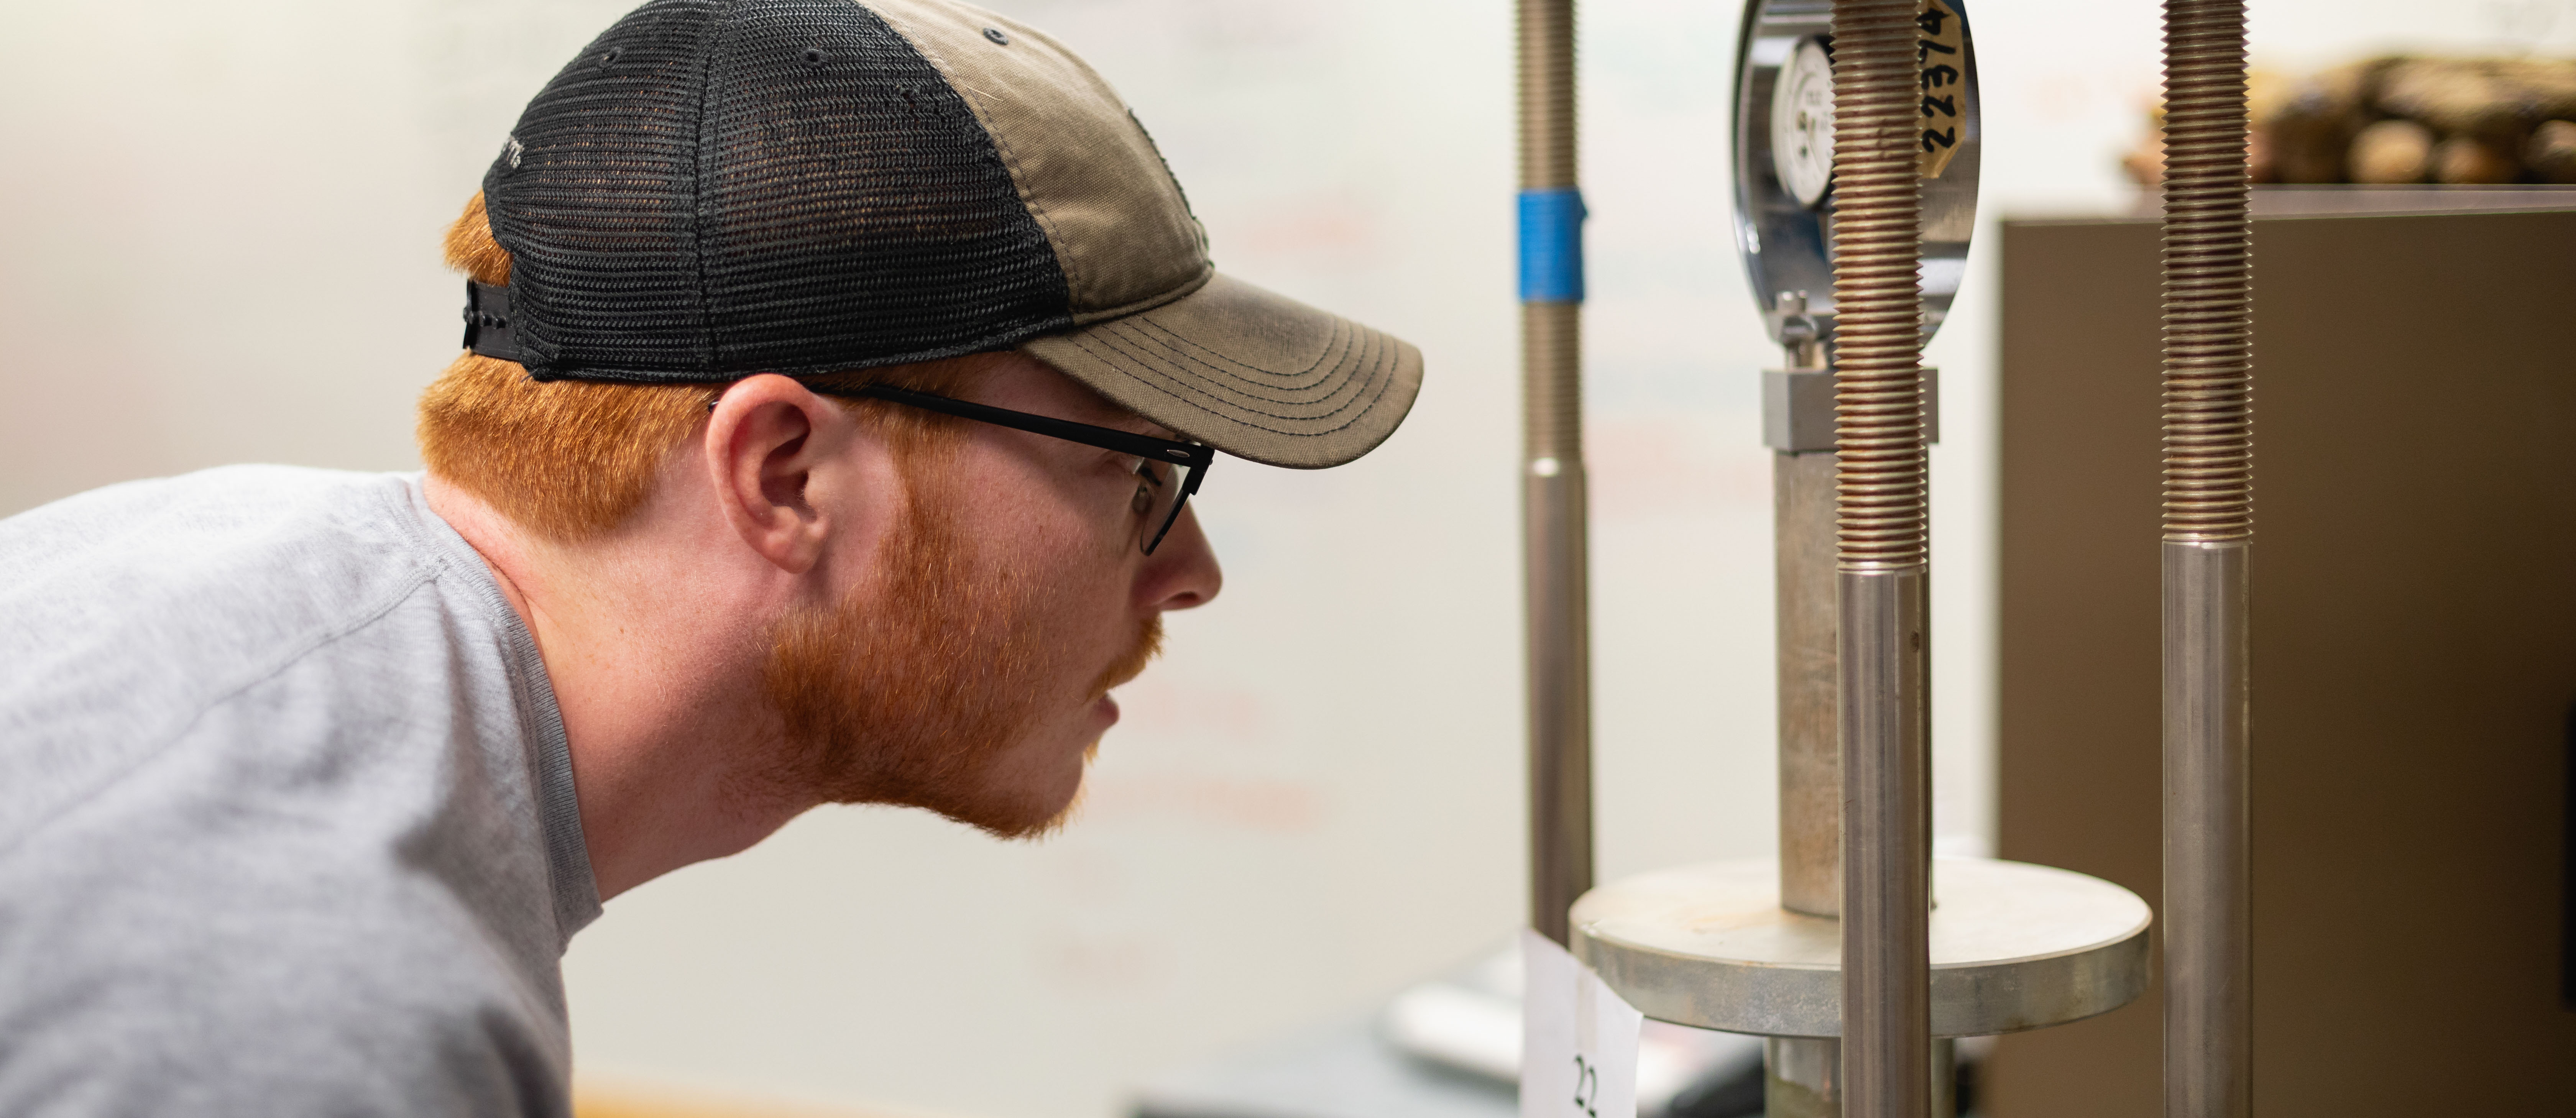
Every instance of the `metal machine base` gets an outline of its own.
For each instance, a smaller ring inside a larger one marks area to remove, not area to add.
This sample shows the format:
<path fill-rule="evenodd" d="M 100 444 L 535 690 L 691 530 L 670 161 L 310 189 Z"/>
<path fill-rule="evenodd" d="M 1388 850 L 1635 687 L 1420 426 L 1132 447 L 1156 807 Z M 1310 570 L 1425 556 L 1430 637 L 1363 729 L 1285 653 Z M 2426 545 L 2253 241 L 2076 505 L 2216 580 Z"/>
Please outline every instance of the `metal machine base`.
<path fill-rule="evenodd" d="M 1572 950 L 1614 990 L 1649 1017 L 1685 1025 L 1770 1036 L 1832 1037 L 1841 1035 L 1840 923 L 1781 909 L 1777 861 L 1766 858 L 1688 866 L 1650 873 L 1594 889 L 1572 907 Z M 1937 858 L 1933 874 L 1934 905 L 1930 924 L 1932 1032 L 1945 1037 L 1991 1035 L 2056 1025 L 2104 1013 L 2136 998 L 2148 984 L 2148 904 L 2123 887 L 2070 871 L 2001 860 Z"/>

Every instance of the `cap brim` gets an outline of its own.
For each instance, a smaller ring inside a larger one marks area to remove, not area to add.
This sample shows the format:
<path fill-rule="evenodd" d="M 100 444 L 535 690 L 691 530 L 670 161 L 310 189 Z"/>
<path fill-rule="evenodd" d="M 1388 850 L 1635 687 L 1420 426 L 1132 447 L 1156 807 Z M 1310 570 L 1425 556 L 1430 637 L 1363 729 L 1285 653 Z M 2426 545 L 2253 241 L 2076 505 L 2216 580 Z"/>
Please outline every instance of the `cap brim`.
<path fill-rule="evenodd" d="M 1418 349 L 1392 336 L 1218 273 L 1196 291 L 1153 309 L 1024 342 L 1018 348 L 1146 418 L 1230 454 L 1265 464 L 1296 468 L 1330 467 L 1353 461 L 1386 440 L 1408 412 L 1418 392 L 1423 366 Z"/>

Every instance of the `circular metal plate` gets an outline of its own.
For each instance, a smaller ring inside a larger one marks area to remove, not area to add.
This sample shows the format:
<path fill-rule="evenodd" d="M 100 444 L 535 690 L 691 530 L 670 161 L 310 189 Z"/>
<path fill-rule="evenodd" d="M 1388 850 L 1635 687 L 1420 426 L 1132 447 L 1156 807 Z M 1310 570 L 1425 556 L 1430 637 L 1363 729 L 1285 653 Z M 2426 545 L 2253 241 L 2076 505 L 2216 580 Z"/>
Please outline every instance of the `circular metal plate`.
<path fill-rule="evenodd" d="M 1633 878 L 1587 892 L 1572 908 L 1573 950 L 1614 990 L 1649 1017 L 1691 1026 L 1775 1036 L 1841 1035 L 1841 924 L 1781 909 L 1775 859 L 1684 866 Z M 2051 1026 L 2107 1012 L 2135 999 L 2148 984 L 2148 905 L 2123 887 L 2070 871 L 2012 862 L 1944 858 L 1935 860 L 1931 922 L 1932 1032 L 1939 1036 L 1989 1035 Z"/>
<path fill-rule="evenodd" d="M 1808 316 L 1823 339 L 1833 337 L 1834 309 L 1829 253 L 1832 196 L 1829 184 L 1820 198 L 1811 184 L 1782 182 L 1782 168 L 1801 179 L 1814 156 L 1799 149 L 1814 138 L 1817 113 L 1799 114 L 1792 105 L 1775 115 L 1775 99 L 1803 87 L 1795 65 L 1803 47 L 1830 49 L 1831 0 L 1748 0 L 1739 39 L 1735 76 L 1734 133 L 1735 216 L 1738 245 L 1753 292 L 1773 340 L 1782 341 L 1778 297 L 1785 292 L 1805 292 Z M 1982 145 L 1981 108 L 1973 50 L 1963 0 L 1941 0 L 1960 17 L 1956 84 L 1927 89 L 1931 95 L 1955 88 L 1960 99 L 1956 146 L 1939 176 L 1922 180 L 1921 200 L 1924 336 L 1927 341 L 1939 328 L 1962 281 L 1974 224 Z M 1939 65 L 1942 59 L 1926 54 L 1926 67 Z"/>

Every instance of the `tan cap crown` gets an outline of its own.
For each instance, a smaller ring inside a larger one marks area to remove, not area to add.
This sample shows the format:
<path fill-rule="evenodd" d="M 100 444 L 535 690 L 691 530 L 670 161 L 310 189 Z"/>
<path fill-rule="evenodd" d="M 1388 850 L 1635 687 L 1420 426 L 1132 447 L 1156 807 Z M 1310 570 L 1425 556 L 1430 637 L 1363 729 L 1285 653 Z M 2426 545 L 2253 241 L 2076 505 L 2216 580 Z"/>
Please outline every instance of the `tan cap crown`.
<path fill-rule="evenodd" d="M 1422 369 L 1418 351 L 1381 333 L 1214 272 L 1203 232 L 1151 138 L 1096 72 L 1041 31 L 951 0 L 648 0 L 596 38 L 530 102 L 484 179 L 485 210 L 514 267 L 507 287 L 469 290 L 469 347 L 522 364 L 534 379 L 713 384 L 763 372 L 809 377 L 1018 347 L 1133 411 L 1222 451 L 1271 464 L 1314 468 L 1348 462 L 1384 440 L 1412 405 Z"/>
<path fill-rule="evenodd" d="M 869 0 L 869 5 L 951 81 L 989 133 L 1027 208 L 1047 235 L 1066 278 L 1076 330 L 1027 340 L 1018 347 L 1149 419 L 1242 458 L 1303 469 L 1337 465 L 1360 456 L 1392 434 L 1418 392 L 1423 365 L 1418 349 L 1386 334 L 1214 272 L 1206 238 L 1161 154 L 1134 115 L 1093 69 L 1043 32 L 981 9 L 944 0 Z"/>
<path fill-rule="evenodd" d="M 985 128 L 1031 214 L 1045 231 L 1065 276 L 1077 325 L 1154 307 L 1194 290 L 1211 275 L 1204 234 L 1152 140 L 1111 88 L 1087 64 L 1040 31 L 979 8 L 933 0 L 870 0 L 869 6 L 947 76 Z"/>

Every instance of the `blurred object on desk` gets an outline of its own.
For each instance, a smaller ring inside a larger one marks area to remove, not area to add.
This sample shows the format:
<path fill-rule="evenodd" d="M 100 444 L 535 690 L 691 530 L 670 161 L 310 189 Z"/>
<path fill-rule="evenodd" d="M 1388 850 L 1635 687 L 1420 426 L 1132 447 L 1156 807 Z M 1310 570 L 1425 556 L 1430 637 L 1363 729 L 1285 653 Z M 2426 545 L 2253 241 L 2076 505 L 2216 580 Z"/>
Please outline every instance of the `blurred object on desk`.
<path fill-rule="evenodd" d="M 1176 1071 L 1149 1084 L 1138 1096 L 1133 1118 L 1518 1118 L 1516 1090 L 1521 1049 L 1521 965 L 1514 945 L 1449 975 L 1404 989 L 1373 1017 L 1353 1018 L 1224 1059 Z M 1637 1097 L 1640 1118 L 1753 1118 L 1763 1113 L 1761 1038 L 1647 1020 L 1640 1035 Z M 1960 1098 L 1966 1114 L 1980 1045 L 1962 1045 Z"/>

